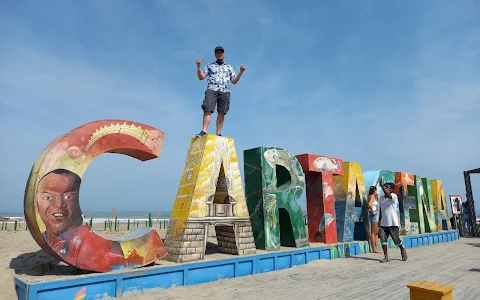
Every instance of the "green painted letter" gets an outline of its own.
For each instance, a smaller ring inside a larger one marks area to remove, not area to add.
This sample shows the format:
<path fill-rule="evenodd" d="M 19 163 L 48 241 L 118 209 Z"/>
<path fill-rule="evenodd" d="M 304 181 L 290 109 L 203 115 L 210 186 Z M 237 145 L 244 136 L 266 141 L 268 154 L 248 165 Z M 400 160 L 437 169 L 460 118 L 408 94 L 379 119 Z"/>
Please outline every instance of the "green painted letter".
<path fill-rule="evenodd" d="M 297 202 L 304 189 L 304 174 L 300 164 L 296 157 L 283 149 L 275 147 L 259 147 L 244 151 L 244 166 L 246 199 L 257 249 L 279 250 L 281 246 L 304 247 L 309 245 L 302 211 Z"/>

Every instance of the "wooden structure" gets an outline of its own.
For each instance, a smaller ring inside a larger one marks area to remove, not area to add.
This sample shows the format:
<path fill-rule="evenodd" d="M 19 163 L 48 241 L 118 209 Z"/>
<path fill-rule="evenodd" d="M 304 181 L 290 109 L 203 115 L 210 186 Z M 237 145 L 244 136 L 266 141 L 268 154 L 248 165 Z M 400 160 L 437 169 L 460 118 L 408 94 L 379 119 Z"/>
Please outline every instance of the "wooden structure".
<path fill-rule="evenodd" d="M 455 286 L 441 284 L 422 280 L 418 280 L 406 286 L 410 289 L 410 300 L 450 300 L 454 298 L 452 292 Z"/>

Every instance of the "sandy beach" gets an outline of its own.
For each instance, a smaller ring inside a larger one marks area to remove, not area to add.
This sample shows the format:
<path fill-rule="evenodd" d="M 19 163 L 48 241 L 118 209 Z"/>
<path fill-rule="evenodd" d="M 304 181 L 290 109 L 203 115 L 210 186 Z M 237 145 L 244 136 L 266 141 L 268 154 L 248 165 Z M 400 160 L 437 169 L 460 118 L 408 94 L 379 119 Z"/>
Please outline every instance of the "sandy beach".
<path fill-rule="evenodd" d="M 18 224 L 17 231 L 13 231 L 13 226 L 9 223 L 9 230 L 4 230 L 0 231 L 0 251 L 5 255 L 0 260 L 0 276 L 0 294 L 6 296 L 6 299 L 17 299 L 15 294 L 13 280 L 15 275 L 30 282 L 36 282 L 48 280 L 67 278 L 74 276 L 87 276 L 93 272 L 83 271 L 68 265 L 66 263 L 59 261 L 43 251 L 33 238 L 24 224 Z M 205 259 L 208 260 L 228 258 L 232 255 L 221 253 L 217 246 L 214 228 L 210 227 Z M 106 237 L 117 237 L 127 232 L 127 225 L 122 223 L 117 231 L 111 230 L 104 230 L 104 224 L 94 224 L 94 229 L 97 234 Z M 159 229 L 160 225 L 153 224 L 163 240 L 166 235 L 166 229 L 161 225 L 162 229 Z M 154 263 L 157 265 L 163 265 L 165 266 L 176 265 L 176 263 L 161 260 Z M 263 250 L 257 250 L 258 254 L 267 252 Z M 319 243 L 315 245 L 325 245 Z M 138 227 L 145 227 L 145 223 L 144 225 Z"/>
<path fill-rule="evenodd" d="M 0 260 L 0 295 L 2 295 L 2 299 L 17 299 L 14 289 L 13 280 L 15 274 L 23 278 L 27 278 L 31 281 L 42 281 L 52 279 L 58 279 L 78 275 L 92 273 L 85 271 L 79 270 L 55 259 L 41 249 L 31 235 L 25 228 L 25 224 L 18 224 L 17 231 L 13 231 L 13 225 L 9 224 L 9 230 L 4 230 L 0 231 L 0 253 L 4 254 Z M 120 231 L 103 231 L 103 224 L 96 224 L 93 229 L 99 234 L 106 237 L 111 236 L 118 236 L 126 233 L 126 224 L 120 224 Z M 162 238 L 166 235 L 166 230 L 162 228 L 161 230 L 157 230 Z"/>

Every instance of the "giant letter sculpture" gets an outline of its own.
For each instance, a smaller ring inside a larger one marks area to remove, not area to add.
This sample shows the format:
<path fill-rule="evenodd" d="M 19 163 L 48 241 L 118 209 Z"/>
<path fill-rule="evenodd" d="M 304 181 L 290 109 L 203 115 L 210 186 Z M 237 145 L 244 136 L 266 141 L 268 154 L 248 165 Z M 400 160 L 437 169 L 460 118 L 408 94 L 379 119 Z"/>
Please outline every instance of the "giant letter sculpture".
<path fill-rule="evenodd" d="M 445 197 L 443 185 L 441 180 L 431 180 L 431 186 L 435 216 L 435 222 L 437 227 L 437 231 L 448 230 L 452 229 L 450 221 L 448 217 Z"/>
<path fill-rule="evenodd" d="M 216 236 L 220 250 L 225 253 L 243 255 L 256 253 L 253 236 L 234 143 L 233 139 L 208 134 L 202 137 L 192 138 L 177 193 L 166 237 L 166 246 L 168 253 L 166 259 L 177 263 L 204 259 L 209 225 L 215 226 Z"/>
<path fill-rule="evenodd" d="M 281 148 L 271 147 L 260 147 L 244 151 L 244 165 L 246 197 L 257 249 L 279 250 L 281 246 L 304 247 L 309 245 L 301 209 L 297 202 L 303 191 L 304 185 L 304 175 L 300 164 L 294 156 Z"/>
<path fill-rule="evenodd" d="M 337 237 L 339 242 L 352 242 L 354 238 L 362 240 L 367 240 L 370 235 L 370 226 L 368 216 L 368 204 L 364 181 L 360 165 L 354 162 L 344 162 L 344 174 L 340 175 L 334 176 L 334 185 L 335 203 L 337 223 Z M 356 228 L 357 235 L 354 234 Z M 359 224 L 356 226 L 357 221 Z"/>
<path fill-rule="evenodd" d="M 410 210 L 416 209 L 416 197 L 409 194 L 408 189 L 409 186 L 414 188 L 414 175 L 409 173 L 401 172 L 395 172 L 395 187 L 394 191 L 398 196 L 400 208 L 400 217 L 402 229 L 401 233 L 404 235 L 418 234 L 418 222 L 411 222 L 410 214 Z"/>
<path fill-rule="evenodd" d="M 335 216 L 335 202 L 333 188 L 333 176 L 343 174 L 343 161 L 337 158 L 322 156 L 315 154 L 304 154 L 296 156 L 299 161 L 306 176 L 306 194 L 307 208 L 308 234 L 310 242 L 320 242 L 330 244 L 337 243 L 337 236 Z"/>
<path fill-rule="evenodd" d="M 414 232 L 414 235 L 418 233 L 422 234 L 426 232 L 426 228 L 425 223 L 429 221 L 425 221 L 425 214 L 426 204 L 428 204 L 427 196 L 425 192 L 421 177 L 416 175 L 414 177 L 415 182 L 413 187 L 408 187 L 408 195 L 414 195 L 416 199 L 416 209 L 412 209 L 410 217 L 413 222 L 418 222 L 418 232 Z"/>
<path fill-rule="evenodd" d="M 423 202 L 426 221 L 426 232 L 436 232 L 437 230 L 435 222 L 434 205 L 433 206 L 432 194 L 431 183 L 429 178 L 422 178 L 423 187 L 423 191 L 424 197 L 422 197 Z"/>
<path fill-rule="evenodd" d="M 92 122 L 81 126 L 68 133 L 57 138 L 44 149 L 33 166 L 27 184 L 24 203 L 25 217 L 29 230 L 36 241 L 46 252 L 56 258 L 81 269 L 102 272 L 124 268 L 133 268 L 151 263 L 165 256 L 166 252 L 158 233 L 152 228 L 143 228 L 131 233 L 128 238 L 112 240 L 106 239 L 94 233 L 88 225 L 84 223 L 79 202 L 79 193 L 81 178 L 88 166 L 95 157 L 103 153 L 120 153 L 144 161 L 158 157 L 162 148 L 164 133 L 148 125 L 122 120 L 108 120 Z"/>

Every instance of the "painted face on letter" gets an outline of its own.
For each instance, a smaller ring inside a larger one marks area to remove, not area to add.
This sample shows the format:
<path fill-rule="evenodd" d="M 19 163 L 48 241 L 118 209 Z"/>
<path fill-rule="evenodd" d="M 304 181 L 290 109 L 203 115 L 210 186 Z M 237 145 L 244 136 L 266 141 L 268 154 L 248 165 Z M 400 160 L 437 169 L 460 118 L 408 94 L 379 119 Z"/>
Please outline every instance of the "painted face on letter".
<path fill-rule="evenodd" d="M 57 236 L 74 226 L 81 225 L 82 221 L 81 210 L 79 204 L 79 198 L 80 178 L 75 174 L 68 171 L 63 171 L 59 172 L 55 171 L 48 174 L 42 178 L 39 184 L 37 195 L 37 205 L 40 216 L 46 227 L 47 234 L 51 236 Z"/>

